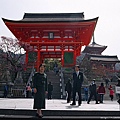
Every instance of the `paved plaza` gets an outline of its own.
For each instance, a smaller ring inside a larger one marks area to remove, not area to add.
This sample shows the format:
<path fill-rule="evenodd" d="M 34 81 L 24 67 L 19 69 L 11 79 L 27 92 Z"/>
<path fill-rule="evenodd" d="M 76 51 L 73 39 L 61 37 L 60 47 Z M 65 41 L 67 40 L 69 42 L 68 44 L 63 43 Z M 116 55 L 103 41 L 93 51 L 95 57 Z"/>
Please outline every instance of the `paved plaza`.
<path fill-rule="evenodd" d="M 90 104 L 86 104 L 88 103 L 86 101 L 82 101 L 82 105 L 81 106 L 77 106 L 77 103 L 76 106 L 70 106 L 70 103 L 66 103 L 68 102 L 64 99 L 55 99 L 47 100 L 46 98 L 46 110 L 96 110 L 111 111 L 118 111 L 120 110 L 120 106 L 117 102 L 116 100 L 112 101 L 108 100 L 105 100 L 103 104 L 95 104 L 95 101 L 91 101 Z M 33 103 L 34 99 L 32 98 L 0 98 L 0 109 L 20 109 L 33 110 Z"/>
<path fill-rule="evenodd" d="M 75 106 L 71 106 L 70 103 L 67 103 L 67 100 L 63 99 L 57 99 L 47 100 L 46 98 L 46 109 L 42 110 L 44 115 L 42 119 L 63 119 L 101 119 L 120 119 L 120 106 L 117 102 L 116 100 L 112 101 L 108 100 L 105 100 L 103 104 L 95 104 L 95 101 L 91 101 L 88 105 L 86 101 L 82 101 L 82 105 L 78 107 L 77 103 Z M 26 118 L 33 119 L 39 119 L 35 117 L 36 110 L 33 109 L 33 105 L 34 99 L 32 98 L 0 98 L 0 119 L 21 119 L 28 119 Z"/>

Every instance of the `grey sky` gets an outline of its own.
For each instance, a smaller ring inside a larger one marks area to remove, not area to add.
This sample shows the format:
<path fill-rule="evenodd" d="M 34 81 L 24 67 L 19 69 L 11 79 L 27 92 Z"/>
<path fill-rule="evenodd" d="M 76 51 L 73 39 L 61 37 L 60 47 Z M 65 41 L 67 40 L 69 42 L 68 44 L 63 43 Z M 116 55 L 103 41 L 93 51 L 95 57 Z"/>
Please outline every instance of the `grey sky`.
<path fill-rule="evenodd" d="M 86 19 L 90 19 L 94 18 L 99 17 L 98 21 L 96 26 L 94 36 L 95 34 L 95 42 L 101 45 L 103 45 L 108 46 L 106 50 L 103 53 L 103 55 L 117 55 L 120 60 L 120 49 L 119 51 L 120 45 L 119 46 L 120 40 L 120 0 L 0 0 L 0 36 L 13 37 L 15 37 L 13 35 L 5 25 L 2 20 L 2 18 L 4 18 L 14 20 L 21 20 L 25 12 L 26 13 L 77 13 L 84 12 L 85 18 Z"/>

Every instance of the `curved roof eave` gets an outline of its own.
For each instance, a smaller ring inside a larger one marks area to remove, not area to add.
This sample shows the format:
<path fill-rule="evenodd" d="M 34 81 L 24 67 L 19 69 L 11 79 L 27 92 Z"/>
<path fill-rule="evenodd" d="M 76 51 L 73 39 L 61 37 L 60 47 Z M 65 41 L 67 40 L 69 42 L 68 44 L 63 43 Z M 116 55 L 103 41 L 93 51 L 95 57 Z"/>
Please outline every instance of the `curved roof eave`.
<path fill-rule="evenodd" d="M 41 20 L 40 22 L 40 19 L 36 21 L 34 20 L 28 21 L 30 20 L 11 20 L 3 18 L 1 19 L 5 22 L 16 23 L 39 23 L 50 22 L 48 23 L 57 22 L 92 22 L 95 21 L 96 23 L 99 17 L 96 17 L 96 18 L 84 20 L 76 20 L 78 19 L 74 20 L 76 19 L 72 20 L 72 18 L 67 20 L 68 19 L 64 20 L 60 20 L 62 21 L 58 20 L 54 21 L 56 20 L 47 20 L 45 21 Z M 59 19 L 59 18 L 58 17 L 58 19 Z"/>

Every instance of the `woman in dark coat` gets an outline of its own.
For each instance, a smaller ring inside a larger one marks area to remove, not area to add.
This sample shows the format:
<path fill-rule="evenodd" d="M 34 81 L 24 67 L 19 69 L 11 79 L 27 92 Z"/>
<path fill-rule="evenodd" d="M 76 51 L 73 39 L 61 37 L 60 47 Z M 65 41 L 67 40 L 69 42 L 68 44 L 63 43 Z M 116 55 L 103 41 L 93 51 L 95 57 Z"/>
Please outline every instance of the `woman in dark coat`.
<path fill-rule="evenodd" d="M 33 109 L 37 109 L 36 116 L 38 117 L 42 117 L 43 116 L 42 113 L 41 109 L 45 109 L 45 91 L 47 94 L 47 75 L 44 73 L 45 69 L 45 65 L 43 64 L 42 63 L 39 67 L 39 69 L 40 71 L 34 74 L 33 80 L 33 84 L 34 96 L 34 104 Z"/>

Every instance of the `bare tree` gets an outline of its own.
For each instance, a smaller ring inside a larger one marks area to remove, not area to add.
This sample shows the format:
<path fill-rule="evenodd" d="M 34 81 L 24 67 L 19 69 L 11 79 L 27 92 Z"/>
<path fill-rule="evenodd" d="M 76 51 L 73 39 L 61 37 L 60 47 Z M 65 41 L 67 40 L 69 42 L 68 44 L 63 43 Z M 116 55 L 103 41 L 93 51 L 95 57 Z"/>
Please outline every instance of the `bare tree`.
<path fill-rule="evenodd" d="M 7 62 L 7 68 L 9 71 L 13 71 L 11 72 L 15 75 L 14 76 L 13 80 L 15 80 L 16 77 L 18 72 L 19 71 L 23 70 L 24 66 L 24 61 L 23 57 L 25 52 L 23 49 L 23 47 L 17 39 L 10 38 L 2 36 L 1 39 L 0 45 L 0 49 L 4 51 L 0 53 L 0 54 Z"/>

